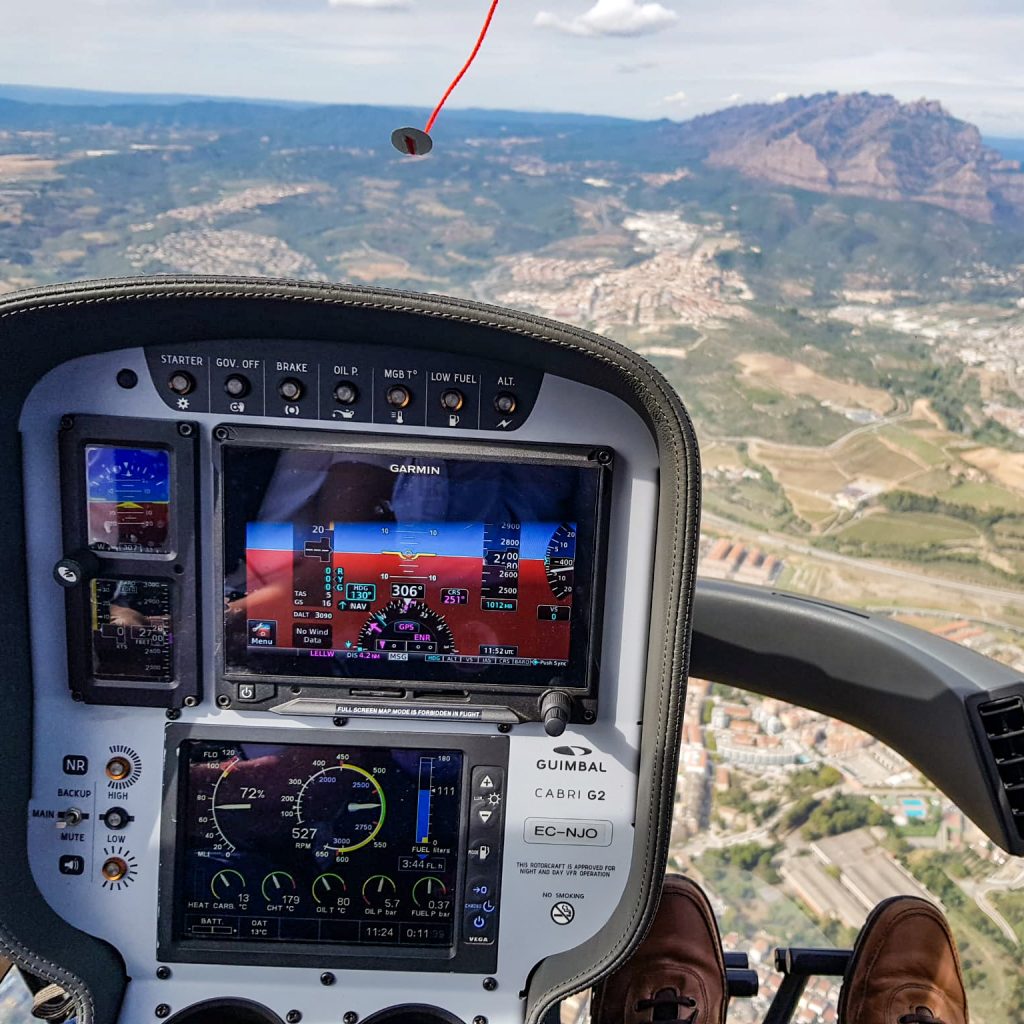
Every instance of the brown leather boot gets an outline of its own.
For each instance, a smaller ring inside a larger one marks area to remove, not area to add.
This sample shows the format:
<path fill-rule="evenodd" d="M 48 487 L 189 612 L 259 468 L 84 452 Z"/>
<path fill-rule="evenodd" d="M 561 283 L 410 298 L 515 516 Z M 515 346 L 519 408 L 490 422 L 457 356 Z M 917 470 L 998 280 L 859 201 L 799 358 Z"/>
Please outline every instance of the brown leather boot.
<path fill-rule="evenodd" d="M 666 876 L 660 904 L 650 931 L 629 961 L 593 988 L 591 1024 L 638 1024 L 675 1021 L 687 1024 L 724 1024 L 726 1004 L 726 973 L 718 927 L 708 899 L 697 884 L 681 876 Z"/>
<path fill-rule="evenodd" d="M 967 1003 L 957 948 L 945 917 L 932 903 L 915 897 L 900 896 L 882 902 L 870 914 L 860 933 L 843 983 L 838 1010 L 839 1024 L 968 1024 Z"/>

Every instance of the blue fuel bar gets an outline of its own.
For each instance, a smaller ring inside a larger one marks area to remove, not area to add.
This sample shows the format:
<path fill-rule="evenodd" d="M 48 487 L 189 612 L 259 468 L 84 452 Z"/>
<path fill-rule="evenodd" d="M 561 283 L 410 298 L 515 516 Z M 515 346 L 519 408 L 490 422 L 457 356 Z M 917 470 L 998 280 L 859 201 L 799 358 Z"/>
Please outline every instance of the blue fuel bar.
<path fill-rule="evenodd" d="M 433 758 L 420 758 L 419 771 L 416 834 L 416 842 L 421 845 L 429 842 Z"/>

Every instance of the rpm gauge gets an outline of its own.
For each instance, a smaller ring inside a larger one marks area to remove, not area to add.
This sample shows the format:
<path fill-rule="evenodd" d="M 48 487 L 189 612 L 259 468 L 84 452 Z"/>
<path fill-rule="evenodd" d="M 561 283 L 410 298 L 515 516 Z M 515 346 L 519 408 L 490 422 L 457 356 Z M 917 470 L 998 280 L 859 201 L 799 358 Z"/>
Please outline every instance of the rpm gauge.
<path fill-rule="evenodd" d="M 357 765 L 344 762 L 324 767 L 306 780 L 299 793 L 295 810 L 296 825 L 291 831 L 297 847 L 310 847 L 319 852 L 323 851 L 336 858 L 366 846 L 377 836 L 383 826 L 387 811 L 385 792 L 375 776 Z"/>

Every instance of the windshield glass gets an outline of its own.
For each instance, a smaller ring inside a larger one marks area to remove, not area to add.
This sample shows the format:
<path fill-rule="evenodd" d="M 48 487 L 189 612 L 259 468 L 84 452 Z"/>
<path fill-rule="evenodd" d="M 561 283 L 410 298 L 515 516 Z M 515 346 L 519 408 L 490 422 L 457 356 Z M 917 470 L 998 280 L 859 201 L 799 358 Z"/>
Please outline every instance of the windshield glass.
<path fill-rule="evenodd" d="M 489 5 L 472 0 L 435 5 L 416 0 L 45 0 L 5 7 L 0 47 L 0 290 L 110 275 L 184 273 L 304 278 L 462 295 L 567 321 L 617 339 L 653 361 L 684 397 L 701 437 L 704 496 L 701 572 L 709 578 L 794 590 L 891 616 L 1024 668 L 1024 191 L 1024 109 L 1018 52 L 1024 26 L 1020 5 L 1003 0 L 693 5 L 671 0 L 548 0 L 500 5 L 477 61 L 437 120 L 429 157 L 403 156 L 389 142 L 394 128 L 420 127 L 471 50 Z M 872 902 L 895 891 L 922 893 L 946 907 L 962 944 L 976 1022 L 998 1024 L 1024 1015 L 1019 963 L 1024 935 L 1024 874 L 904 761 L 864 733 L 798 708 L 693 681 L 679 779 L 673 867 L 700 876 L 716 900 L 728 946 L 747 951 L 771 994 L 770 948 L 791 943 L 849 945 Z M 808 990 L 799 1021 L 833 1020 L 837 986 L 826 979 Z M 733 1001 L 735 1020 L 764 1010 L 763 1001 Z"/>

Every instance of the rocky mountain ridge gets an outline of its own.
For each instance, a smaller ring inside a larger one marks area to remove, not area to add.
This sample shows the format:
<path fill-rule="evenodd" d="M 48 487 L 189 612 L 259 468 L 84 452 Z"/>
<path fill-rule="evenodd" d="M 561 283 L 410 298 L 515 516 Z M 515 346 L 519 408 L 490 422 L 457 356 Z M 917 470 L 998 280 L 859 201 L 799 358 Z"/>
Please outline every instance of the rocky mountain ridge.
<path fill-rule="evenodd" d="M 891 96 L 864 93 L 846 94 L 831 92 L 774 103 L 744 105 L 699 117 L 672 128 L 677 145 L 702 148 L 708 166 L 730 168 L 752 178 L 820 193 L 921 202 L 943 207 L 973 220 L 989 223 L 1024 222 L 1024 175 L 1019 161 L 1009 160 L 983 142 L 978 128 L 949 114 L 938 102 L 926 100 L 904 103 Z"/>

